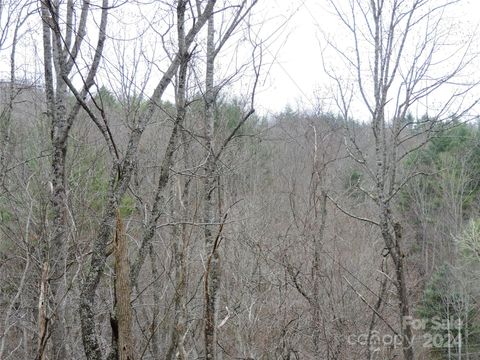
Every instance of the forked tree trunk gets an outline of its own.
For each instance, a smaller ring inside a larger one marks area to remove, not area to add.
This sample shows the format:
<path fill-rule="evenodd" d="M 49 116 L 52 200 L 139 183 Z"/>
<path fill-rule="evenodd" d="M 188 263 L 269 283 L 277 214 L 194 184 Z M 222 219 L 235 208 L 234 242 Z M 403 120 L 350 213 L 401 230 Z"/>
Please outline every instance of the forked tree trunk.
<path fill-rule="evenodd" d="M 53 304 L 48 304 L 48 298 L 45 299 L 47 309 L 51 309 L 55 312 L 47 315 L 51 321 L 51 327 L 52 350 L 54 357 L 63 358 L 67 356 L 65 346 L 65 331 L 62 317 L 63 309 L 63 302 L 61 298 L 67 235 L 65 166 L 67 147 L 67 137 L 68 131 L 66 126 L 65 91 L 61 78 L 63 74 L 63 61 L 55 57 L 63 56 L 61 51 L 55 46 L 53 31 L 54 23 L 59 21 L 58 12 L 56 17 L 52 14 L 55 10 L 55 4 L 42 3 L 43 35 L 47 112 L 51 122 L 51 139 L 52 145 L 51 176 L 52 192 L 51 197 L 53 217 L 53 229 L 50 243 L 46 246 L 49 250 L 44 254 L 48 257 L 44 260 L 48 265 L 50 281 L 49 282 L 53 300 Z M 56 82 L 53 68 L 53 63 L 57 72 Z M 54 81 L 57 85 L 54 89 Z"/>
<path fill-rule="evenodd" d="M 69 77 L 74 66 L 86 33 L 86 27 L 90 6 L 90 0 L 82 0 L 78 25 L 73 23 L 74 1 L 70 0 L 66 1 L 66 20 L 61 17 L 62 1 L 40 1 L 43 35 L 44 69 L 47 112 L 51 125 L 52 156 L 51 161 L 51 200 L 53 217 L 51 237 L 46 247 L 44 259 L 49 268 L 48 281 L 50 288 L 51 296 L 46 298 L 47 303 L 46 307 L 51 313 L 46 315 L 50 324 L 51 334 L 52 350 L 52 358 L 59 359 L 64 359 L 68 357 L 65 318 L 66 289 L 65 285 L 67 252 L 68 244 L 66 161 L 68 136 L 71 128 L 80 108 L 80 99 L 67 111 L 67 85 L 70 81 Z M 108 7 L 108 0 L 103 0 L 98 42 L 95 51 L 94 57 L 84 81 L 79 97 L 85 99 L 93 83 L 102 55 L 105 37 Z M 39 332 L 43 331 L 39 323 Z M 49 297 L 54 301 L 48 301 Z"/>
<path fill-rule="evenodd" d="M 123 159 L 119 160 L 121 172 L 118 172 L 117 163 L 112 164 L 110 175 L 110 181 L 104 214 L 98 232 L 92 242 L 92 253 L 86 273 L 80 296 L 80 315 L 83 345 L 87 359 L 92 360 L 101 360 L 103 356 L 103 351 L 96 333 L 95 305 L 96 297 L 96 292 L 106 264 L 106 255 L 107 244 L 111 240 L 114 227 L 116 210 L 127 189 L 136 164 L 136 159 L 142 135 L 158 108 L 158 104 L 171 80 L 177 71 L 182 59 L 182 54 L 177 53 L 160 80 L 138 121 L 135 127 L 131 129 L 128 142 Z M 159 211 L 148 224 L 142 239 L 142 243 L 131 270 L 131 284 L 135 284 L 142 265 L 148 251 L 150 242 L 156 228 L 156 221 L 160 215 Z M 208 0 L 202 12 L 198 14 L 194 23 L 185 37 L 186 49 L 194 42 L 198 33 L 211 15 L 216 0 Z M 162 185 L 160 179 L 158 185 Z"/>

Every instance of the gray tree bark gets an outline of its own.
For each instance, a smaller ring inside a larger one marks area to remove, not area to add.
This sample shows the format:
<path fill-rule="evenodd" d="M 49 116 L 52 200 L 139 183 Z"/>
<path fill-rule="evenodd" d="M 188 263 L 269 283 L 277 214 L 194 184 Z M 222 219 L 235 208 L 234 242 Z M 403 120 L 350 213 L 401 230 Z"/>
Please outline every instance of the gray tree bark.
<path fill-rule="evenodd" d="M 254 90 L 252 96 L 252 109 L 243 117 L 225 140 L 218 150 L 215 149 L 215 133 L 214 129 L 215 117 L 215 105 L 217 90 L 214 85 L 215 60 L 220 51 L 235 30 L 257 2 L 256 0 L 246 7 L 247 2 L 244 0 L 238 7 L 230 24 L 223 35 L 217 39 L 219 44 L 215 45 L 215 24 L 213 15 L 208 21 L 207 38 L 205 88 L 204 101 L 204 147 L 206 152 L 205 157 L 203 187 L 203 213 L 206 266 L 204 284 L 204 348 L 206 359 L 216 359 L 217 329 L 217 302 L 220 279 L 220 255 L 218 247 L 223 225 L 221 225 L 218 234 L 213 234 L 213 224 L 218 223 L 221 216 L 216 210 L 221 208 L 221 202 L 220 195 L 216 199 L 215 192 L 218 186 L 217 161 L 228 144 L 232 140 L 236 133 L 245 122 L 254 112 L 253 106 Z"/>
<path fill-rule="evenodd" d="M 51 123 L 51 137 L 52 149 L 51 172 L 52 194 L 51 199 L 53 215 L 52 233 L 50 242 L 46 245 L 44 262 L 47 266 L 50 290 L 54 302 L 47 305 L 47 309 L 51 309 L 51 313 L 46 315 L 50 325 L 53 357 L 58 358 L 67 358 L 66 344 L 67 340 L 66 336 L 64 319 L 66 292 L 64 281 L 66 274 L 65 262 L 67 257 L 68 229 L 67 214 L 67 199 L 65 167 L 69 133 L 80 108 L 79 100 L 71 109 L 67 109 L 66 99 L 67 95 L 67 81 L 74 66 L 86 33 L 86 25 L 91 1 L 86 0 L 82 1 L 80 19 L 72 47 L 73 31 L 74 27 L 72 14 L 74 4 L 73 0 L 68 0 L 67 5 L 67 13 L 66 20 L 62 20 L 60 14 L 62 4 L 58 1 L 41 1 L 41 14 L 43 26 L 44 71 L 46 92 L 47 114 Z M 108 2 L 104 0 L 101 19 L 99 40 L 95 52 L 94 58 L 81 92 L 84 99 L 94 80 L 101 58 L 105 36 Z M 65 21 L 65 35 L 61 34 L 60 23 Z"/>
<path fill-rule="evenodd" d="M 124 157 L 119 163 L 115 162 L 112 166 L 110 174 L 110 182 L 105 211 L 99 230 L 93 241 L 90 263 L 80 295 L 80 314 L 83 344 L 87 360 L 102 360 L 102 351 L 96 335 L 95 306 L 95 296 L 98 285 L 105 266 L 107 255 L 107 245 L 111 238 L 115 224 L 115 214 L 119 204 L 127 189 L 135 166 L 138 147 L 143 133 L 148 123 L 154 115 L 157 105 L 178 69 L 182 59 L 182 54 L 177 53 L 160 80 L 146 108 L 135 127 L 131 130 L 127 147 Z M 142 245 L 136 259 L 131 268 L 131 282 L 134 287 L 148 249 L 148 245 L 154 234 L 158 216 L 156 212 L 149 222 L 143 235 Z M 185 37 L 186 48 L 189 48 L 212 13 L 215 0 L 209 0 L 201 13 L 199 13 L 196 21 Z M 154 202 L 160 202 L 161 196 L 157 196 Z"/>
<path fill-rule="evenodd" d="M 117 218 L 116 231 L 114 241 L 114 249 L 115 263 L 114 267 L 115 275 L 114 283 L 115 297 L 114 309 L 115 317 L 112 322 L 116 328 L 112 331 L 116 338 L 114 342 L 116 346 L 114 358 L 120 360 L 133 360 L 134 356 L 134 345 L 132 329 L 132 317 L 131 294 L 130 271 L 128 252 L 128 242 L 120 212 L 117 210 Z"/>
<path fill-rule="evenodd" d="M 174 320 L 171 335 L 171 344 L 166 355 L 166 359 L 173 359 L 176 353 L 176 358 L 182 360 L 187 360 L 187 354 L 184 345 L 184 341 L 186 334 L 186 294 L 187 268 L 185 255 L 186 249 L 186 245 L 187 229 L 185 224 L 175 227 L 173 238 L 175 277 L 174 310 Z M 177 115 L 175 125 L 183 125 L 186 114 L 186 85 L 189 56 L 185 47 L 184 32 L 184 18 L 181 18 L 178 25 L 179 43 L 179 51 L 184 54 L 183 60 L 180 66 L 177 82 L 176 97 L 176 107 Z M 188 191 L 188 184 L 184 184 L 184 189 L 179 188 L 179 195 L 183 208 L 180 212 L 184 215 L 187 215 Z M 187 144 L 183 140 L 184 158 L 185 163 L 188 163 Z M 178 6 L 186 7 L 186 2 L 179 1 Z M 184 10 L 180 12 L 184 15 Z M 180 133 L 184 135 L 184 130 Z"/>
<path fill-rule="evenodd" d="M 462 114 L 476 104 L 476 100 L 467 106 L 463 104 L 465 90 L 455 90 L 426 128 L 414 133 L 408 131 L 405 120 L 412 105 L 425 99 L 462 72 L 469 60 L 462 56 L 440 74 L 432 70 L 441 59 L 435 59 L 447 41 L 441 30 L 443 14 L 452 3 L 447 1 L 433 8 L 429 0 L 394 1 L 372 0 L 367 2 L 351 1 L 347 3 L 348 11 L 343 10 L 341 3 L 329 0 L 340 20 L 350 33 L 353 43 L 352 52 L 341 50 L 333 45 L 337 54 L 348 61 L 356 77 L 356 87 L 371 118 L 371 128 L 374 139 L 374 154 L 373 159 L 361 150 L 351 132 L 349 136 L 354 148 L 347 149 L 354 160 L 363 166 L 374 185 L 371 191 L 363 190 L 375 204 L 377 211 L 376 221 L 349 214 L 353 217 L 376 225 L 381 232 L 385 248 L 394 265 L 395 277 L 394 282 L 397 290 L 399 323 L 401 328 L 403 356 L 405 360 L 412 360 L 416 357 L 412 346 L 413 336 L 410 323 L 403 321 L 411 313 L 407 286 L 402 226 L 394 215 L 394 198 L 413 176 L 397 174 L 402 159 L 428 142 L 432 135 L 432 130 L 440 116 L 451 109 L 451 105 L 457 96 L 462 97 L 462 104 L 453 111 Z M 348 128 L 350 99 L 343 80 L 332 74 L 340 90 L 338 101 Z M 419 139 L 415 146 L 408 142 L 415 138 Z M 418 36 L 412 33 L 419 28 Z"/>
<path fill-rule="evenodd" d="M 211 17 L 208 22 L 207 42 L 206 77 L 204 101 L 205 105 L 204 126 L 204 136 L 205 140 L 204 144 L 206 151 L 205 170 L 203 186 L 203 220 L 205 224 L 204 229 L 205 249 L 208 260 L 205 275 L 204 304 L 204 315 L 205 359 L 216 359 L 216 334 L 217 314 L 216 310 L 217 296 L 219 284 L 220 260 L 218 249 L 215 245 L 215 240 L 211 225 L 216 222 L 215 209 L 215 169 L 216 171 L 214 144 L 214 106 L 215 100 L 214 77 L 215 45 L 214 35 L 215 31 L 213 17 Z"/>

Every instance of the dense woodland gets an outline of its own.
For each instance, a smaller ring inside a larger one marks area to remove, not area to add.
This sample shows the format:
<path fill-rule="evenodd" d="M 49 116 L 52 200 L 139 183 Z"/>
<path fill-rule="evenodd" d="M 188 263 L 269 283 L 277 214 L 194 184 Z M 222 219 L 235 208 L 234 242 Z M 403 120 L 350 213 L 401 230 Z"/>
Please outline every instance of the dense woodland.
<path fill-rule="evenodd" d="M 256 92 L 275 63 L 271 58 L 276 28 L 256 12 L 262 0 L 216 0 L 137 2 L 70 0 L 0 0 L 0 54 L 2 61 L 0 95 L 0 359 L 226 359 L 380 359 L 480 359 L 480 130 L 476 107 L 480 98 L 477 90 L 475 34 L 454 32 L 458 24 L 448 16 L 453 6 L 465 6 L 465 1 L 416 0 L 324 1 L 348 36 L 340 42 L 326 36 L 323 42 L 335 67 L 320 59 L 331 82 L 323 93 L 329 94 L 312 107 L 290 107 L 275 114 L 258 112 Z M 138 18 L 136 38 L 120 30 L 122 17 Z"/>

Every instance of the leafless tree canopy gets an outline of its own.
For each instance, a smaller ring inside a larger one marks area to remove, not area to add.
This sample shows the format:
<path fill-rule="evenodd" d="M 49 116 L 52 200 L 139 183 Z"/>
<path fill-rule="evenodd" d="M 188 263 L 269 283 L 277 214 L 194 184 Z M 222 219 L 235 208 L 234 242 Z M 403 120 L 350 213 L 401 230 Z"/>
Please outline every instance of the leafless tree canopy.
<path fill-rule="evenodd" d="M 459 26 L 461 19 L 454 16 L 468 5 L 468 0 L 326 0 L 321 3 L 331 18 L 323 21 L 310 11 L 308 21 L 317 19 L 318 42 L 304 44 L 321 48 L 318 64 L 325 74 L 316 104 L 264 113 L 260 96 L 268 83 L 275 83 L 274 68 L 286 71 L 278 57 L 289 35 L 282 32 L 296 13 L 274 16 L 275 1 L 242 0 L 148 1 L 93 0 L 0 0 L 0 359 L 86 359 L 90 360 L 179 359 L 380 359 L 476 359 L 480 357 L 480 206 L 480 130 L 476 111 L 479 100 L 475 30 Z M 312 4 L 298 0 L 297 10 Z"/>

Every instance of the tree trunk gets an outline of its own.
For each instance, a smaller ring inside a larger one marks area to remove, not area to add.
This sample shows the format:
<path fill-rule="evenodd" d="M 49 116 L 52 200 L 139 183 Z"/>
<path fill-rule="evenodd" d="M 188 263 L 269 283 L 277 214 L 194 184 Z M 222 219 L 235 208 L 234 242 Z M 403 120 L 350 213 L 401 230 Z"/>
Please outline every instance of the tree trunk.
<path fill-rule="evenodd" d="M 219 284 L 219 267 L 220 259 L 212 230 L 212 224 L 215 223 L 215 199 L 214 195 L 215 185 L 215 153 L 213 147 L 214 125 L 214 107 L 215 97 L 213 81 L 214 73 L 214 54 L 215 50 L 214 39 L 214 23 L 213 16 L 208 19 L 207 52 L 206 86 L 205 99 L 205 147 L 207 151 L 205 167 L 205 175 L 203 187 L 204 196 L 203 203 L 204 233 L 207 262 L 205 277 L 204 300 L 204 326 L 205 358 L 209 360 L 216 360 L 216 309 L 217 295 Z"/>
<path fill-rule="evenodd" d="M 47 115 L 51 122 L 51 139 L 52 147 L 51 170 L 53 229 L 44 261 L 48 263 L 49 271 L 49 284 L 53 302 L 46 307 L 53 312 L 47 316 L 51 323 L 51 334 L 53 358 L 63 359 L 68 357 L 66 345 L 65 308 L 67 292 L 65 285 L 67 279 L 66 266 L 68 239 L 66 172 L 67 141 L 71 127 L 79 111 L 81 102 L 86 98 L 93 83 L 102 55 L 104 43 L 108 9 L 108 0 L 102 0 L 102 12 L 99 33 L 99 37 L 93 60 L 83 84 L 82 92 L 78 95 L 76 104 L 67 111 L 67 84 L 71 85 L 69 76 L 76 62 L 83 41 L 86 34 L 86 26 L 90 5 L 90 0 L 82 0 L 81 5 L 81 11 L 78 25 L 73 23 L 73 0 L 67 0 L 67 19 L 61 19 L 61 8 L 63 4 L 58 1 L 41 1 L 41 14 L 43 25 L 43 42 L 45 87 L 47 110 Z M 64 24 L 66 35 L 62 35 L 62 28 L 60 24 Z M 75 38 L 72 46 L 72 37 L 75 32 Z M 70 88 L 73 92 L 78 94 L 75 89 Z"/>
<path fill-rule="evenodd" d="M 160 350 L 158 328 L 158 319 L 160 311 L 160 299 L 158 285 L 157 287 L 159 276 L 154 249 L 152 243 L 150 243 L 149 250 L 149 255 L 151 264 L 152 272 L 152 278 L 154 279 L 153 288 L 153 299 L 154 303 L 153 308 L 153 316 L 152 323 L 150 327 L 151 347 L 152 354 L 154 359 L 160 358 Z"/>
<path fill-rule="evenodd" d="M 171 333 L 171 343 L 165 359 L 167 360 L 178 359 L 187 360 L 187 355 L 184 346 L 184 339 L 186 332 L 186 319 L 185 315 L 186 301 L 186 276 L 185 245 L 185 225 L 182 225 L 182 231 L 179 235 L 178 227 L 174 230 L 174 249 L 175 279 L 174 308 L 174 320 Z"/>
<path fill-rule="evenodd" d="M 106 252 L 107 244 L 111 240 L 113 229 L 115 225 L 115 216 L 116 210 L 128 187 L 136 162 L 136 157 L 141 139 L 146 127 L 158 108 L 158 104 L 181 63 L 181 54 L 177 53 L 160 80 L 135 127 L 131 129 L 128 142 L 123 159 L 117 163 L 112 164 L 109 189 L 105 211 L 100 227 L 93 241 L 91 259 L 80 294 L 80 316 L 82 332 L 82 339 L 86 356 L 90 360 L 102 360 L 102 352 L 96 334 L 95 307 L 95 296 L 106 262 Z M 203 11 L 196 19 L 197 20 L 185 37 L 185 46 L 187 50 L 212 13 L 215 0 L 208 0 Z M 148 245 L 157 224 L 153 224 L 146 231 L 137 260 L 133 263 L 130 276 L 134 285 L 140 268 L 143 263 L 143 258 L 148 250 Z"/>
<path fill-rule="evenodd" d="M 397 292 L 399 300 L 399 308 L 401 317 L 400 321 L 401 325 L 402 344 L 403 352 L 405 360 L 414 360 L 413 343 L 413 334 L 410 322 L 405 320 L 410 317 L 410 310 L 408 296 L 408 291 L 405 278 L 404 259 L 404 255 L 401 249 L 402 233 L 402 229 L 399 223 L 394 223 L 395 243 L 395 247 L 392 253 L 392 258 L 394 262 L 395 268 Z"/>
<path fill-rule="evenodd" d="M 53 146 L 52 167 L 52 182 L 53 188 L 52 201 L 52 205 L 54 216 L 53 223 L 54 233 L 49 248 L 49 252 L 48 256 L 50 265 L 49 282 L 51 292 L 54 303 L 50 305 L 54 312 L 49 317 L 52 321 L 52 343 L 54 358 L 63 359 L 67 356 L 65 344 L 67 339 L 66 338 L 64 318 L 65 306 L 65 290 L 64 283 L 67 242 L 67 212 L 65 184 L 65 170 L 66 150 L 67 146 L 66 141 L 60 141 L 57 139 L 52 139 Z M 54 126 L 54 132 L 57 127 Z"/>
<path fill-rule="evenodd" d="M 313 285 L 313 323 L 314 327 L 313 332 L 313 337 L 315 356 L 320 357 L 321 327 L 321 312 L 320 282 L 321 278 L 320 269 L 320 263 L 321 247 L 323 242 L 326 222 L 327 212 L 326 204 L 327 194 L 325 190 L 322 190 L 320 197 L 320 224 L 318 234 L 314 234 L 314 248 L 313 271 L 314 282 Z"/>
<path fill-rule="evenodd" d="M 40 291 L 38 303 L 38 329 L 39 327 L 37 350 L 36 360 L 43 360 L 45 357 L 45 351 L 47 340 L 47 329 L 48 325 L 47 312 L 46 305 L 47 307 L 47 296 L 48 282 L 47 284 L 48 276 L 48 263 L 46 262 L 42 265 L 42 270 L 40 282 Z"/>
<path fill-rule="evenodd" d="M 52 23 L 59 20 L 52 15 L 52 10 L 46 3 L 42 3 L 44 63 L 46 90 L 47 113 L 51 122 L 51 136 L 52 148 L 51 171 L 52 193 L 51 197 L 53 216 L 53 228 L 51 240 L 47 245 L 48 250 L 46 254 L 49 270 L 49 284 L 53 300 L 53 304 L 47 305 L 54 313 L 47 315 L 51 322 L 51 335 L 54 358 L 63 358 L 67 357 L 65 345 L 65 331 L 62 316 L 63 312 L 62 283 L 64 272 L 67 227 L 66 216 L 65 163 L 66 159 L 67 143 L 65 104 L 65 87 L 60 78 L 63 71 L 62 62 L 57 58 L 63 55 L 52 40 Z M 53 85 L 54 79 L 53 63 L 57 71 L 61 72 L 57 75 L 56 92 Z M 50 3 L 51 8 L 56 6 Z"/>
<path fill-rule="evenodd" d="M 187 229 L 185 224 L 175 226 L 172 236 L 174 242 L 173 249 L 174 253 L 175 277 L 174 312 L 174 322 L 172 327 L 171 344 L 167 354 L 166 359 L 173 359 L 176 352 L 176 359 L 187 360 L 187 354 L 184 347 L 184 340 L 186 333 L 186 274 L 187 269 L 185 255 L 187 244 Z M 186 52 L 185 43 L 183 39 L 184 33 L 183 24 L 179 24 L 179 50 L 183 55 L 183 60 L 179 70 L 176 93 L 176 105 L 177 115 L 176 124 L 183 124 L 186 114 L 186 86 L 188 62 L 189 55 Z M 188 183 L 183 183 L 183 190 L 180 184 L 178 194 L 182 209 L 181 213 L 185 219 L 188 214 Z M 185 132 L 181 131 L 183 142 L 183 151 L 185 165 L 188 165 L 188 153 L 187 148 L 188 144 L 185 140 Z M 185 2 L 179 2 L 179 5 L 185 6 Z M 181 233 L 179 235 L 179 229 L 181 229 Z"/>
<path fill-rule="evenodd" d="M 114 252 L 115 256 L 115 317 L 118 337 L 117 342 L 118 353 L 117 360 L 133 360 L 133 345 L 132 322 L 131 292 L 130 275 L 130 270 L 128 254 L 128 243 L 120 213 L 117 210 L 117 221 L 115 239 L 115 248 Z"/>

